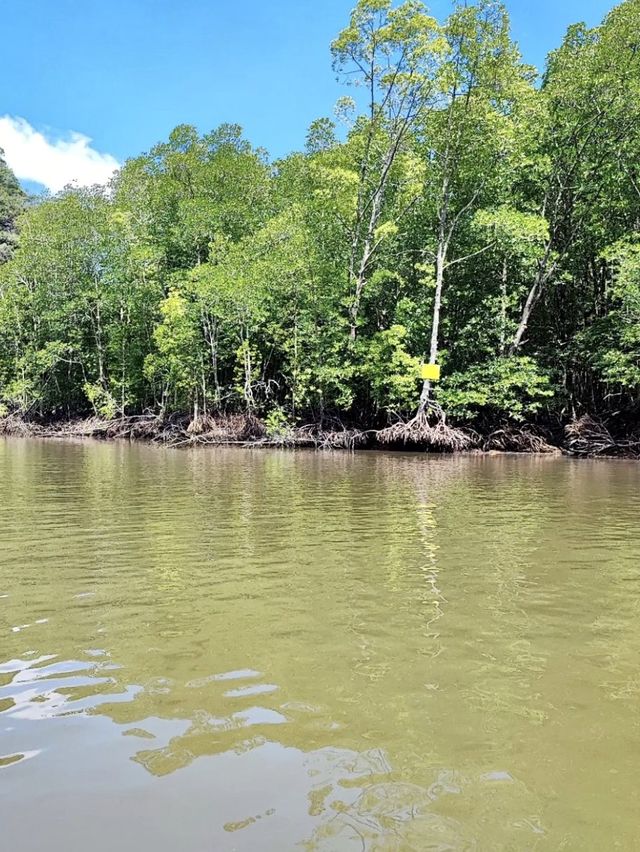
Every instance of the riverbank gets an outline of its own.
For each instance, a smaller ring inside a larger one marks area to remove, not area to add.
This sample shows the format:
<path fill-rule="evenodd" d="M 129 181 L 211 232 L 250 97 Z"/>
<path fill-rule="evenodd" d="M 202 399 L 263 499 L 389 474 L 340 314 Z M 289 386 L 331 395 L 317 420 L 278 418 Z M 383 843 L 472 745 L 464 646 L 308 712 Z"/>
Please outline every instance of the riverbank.
<path fill-rule="evenodd" d="M 450 426 L 442 421 L 431 426 L 413 421 L 401 422 L 382 430 L 352 428 L 312 424 L 268 430 L 266 423 L 251 413 L 193 417 L 174 415 L 165 419 L 154 415 L 140 415 L 109 419 L 95 417 L 45 421 L 10 415 L 0 419 L 0 435 L 46 438 L 95 438 L 105 440 L 131 440 L 158 443 L 171 447 L 234 445 L 246 447 L 310 448 L 328 450 L 385 449 L 409 449 L 422 452 L 510 452 L 536 454 L 563 454 L 578 457 L 611 457 L 640 459 L 640 425 L 609 424 L 586 415 L 572 422 L 551 427 L 531 424 L 497 424 L 482 430 L 469 426 Z"/>

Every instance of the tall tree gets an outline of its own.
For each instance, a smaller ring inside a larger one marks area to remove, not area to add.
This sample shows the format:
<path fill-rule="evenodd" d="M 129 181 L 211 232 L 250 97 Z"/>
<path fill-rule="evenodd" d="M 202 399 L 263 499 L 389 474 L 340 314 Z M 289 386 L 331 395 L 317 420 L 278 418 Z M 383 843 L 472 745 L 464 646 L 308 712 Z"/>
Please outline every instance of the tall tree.
<path fill-rule="evenodd" d="M 0 147 L 0 263 L 7 261 L 16 246 L 16 220 L 24 206 L 26 197 L 16 177 L 5 161 L 3 150 Z"/>
<path fill-rule="evenodd" d="M 440 27 L 418 0 L 408 0 L 394 9 L 391 0 L 358 0 L 349 25 L 332 44 L 334 67 L 346 81 L 364 87 L 368 101 L 367 117 L 357 123 L 355 130 L 359 145 L 355 206 L 349 227 L 351 244 L 348 271 L 351 292 L 349 303 L 350 335 L 355 341 L 362 296 L 375 254 L 386 234 L 380 227 L 395 162 L 403 151 L 422 112 L 436 102 L 438 69 L 445 47 Z M 419 198 L 416 194 L 406 200 L 405 209 L 396 210 L 393 217 L 384 222 L 385 228 L 394 227 L 403 214 Z"/>
<path fill-rule="evenodd" d="M 510 38 L 508 15 L 503 5 L 489 0 L 479 0 L 477 4 L 458 3 L 444 29 L 448 50 L 439 75 L 441 95 L 438 107 L 424 115 L 422 132 L 424 153 L 430 159 L 428 198 L 433 210 L 434 234 L 432 238 L 434 271 L 433 307 L 428 359 L 431 365 L 438 360 L 442 300 L 446 273 L 454 265 L 466 262 L 489 248 L 490 242 L 467 255 L 450 256 L 458 231 L 482 207 L 503 200 L 520 153 L 518 135 L 526 104 L 533 96 L 534 70 L 522 64 L 517 48 Z M 418 413 L 424 415 L 430 404 L 431 383 L 427 378 L 423 384 Z"/>

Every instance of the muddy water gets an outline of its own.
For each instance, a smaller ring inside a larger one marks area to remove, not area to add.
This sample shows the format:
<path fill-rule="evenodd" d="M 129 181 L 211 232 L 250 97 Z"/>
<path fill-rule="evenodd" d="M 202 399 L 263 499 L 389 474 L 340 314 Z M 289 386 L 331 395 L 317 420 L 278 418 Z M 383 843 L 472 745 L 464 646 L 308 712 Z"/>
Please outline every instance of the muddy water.
<path fill-rule="evenodd" d="M 264 850 L 637 850 L 640 820 L 640 465 L 510 457 L 431 458 L 399 454 L 337 455 L 226 450 L 183 452 L 128 445 L 0 440 L 0 847 L 14 852 Z"/>

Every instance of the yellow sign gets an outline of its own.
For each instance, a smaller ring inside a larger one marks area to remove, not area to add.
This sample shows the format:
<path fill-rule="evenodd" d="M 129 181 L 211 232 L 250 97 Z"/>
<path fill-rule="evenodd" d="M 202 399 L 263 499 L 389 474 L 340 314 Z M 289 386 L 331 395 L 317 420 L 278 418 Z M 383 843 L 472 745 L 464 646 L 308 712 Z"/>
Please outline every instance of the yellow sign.
<path fill-rule="evenodd" d="M 438 381 L 440 378 L 440 365 L 434 364 L 423 364 L 421 371 L 421 378 L 424 380 Z"/>

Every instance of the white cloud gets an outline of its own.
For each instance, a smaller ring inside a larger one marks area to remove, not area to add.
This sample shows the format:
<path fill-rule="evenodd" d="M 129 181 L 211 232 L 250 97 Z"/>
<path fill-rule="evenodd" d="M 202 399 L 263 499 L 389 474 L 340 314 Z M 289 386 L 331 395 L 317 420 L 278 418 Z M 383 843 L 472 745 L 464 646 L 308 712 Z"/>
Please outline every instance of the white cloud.
<path fill-rule="evenodd" d="M 6 115 L 0 117 L 0 148 L 4 149 L 6 162 L 19 179 L 40 183 L 54 193 L 71 183 L 83 186 L 106 183 L 120 164 L 112 155 L 96 151 L 90 144 L 92 140 L 83 134 L 71 131 L 65 139 L 51 139 L 35 129 L 23 118 Z"/>

